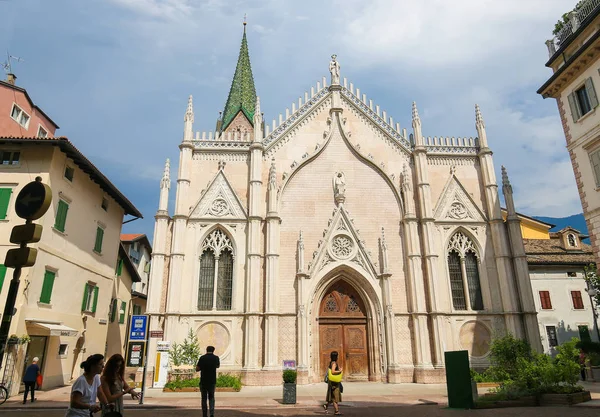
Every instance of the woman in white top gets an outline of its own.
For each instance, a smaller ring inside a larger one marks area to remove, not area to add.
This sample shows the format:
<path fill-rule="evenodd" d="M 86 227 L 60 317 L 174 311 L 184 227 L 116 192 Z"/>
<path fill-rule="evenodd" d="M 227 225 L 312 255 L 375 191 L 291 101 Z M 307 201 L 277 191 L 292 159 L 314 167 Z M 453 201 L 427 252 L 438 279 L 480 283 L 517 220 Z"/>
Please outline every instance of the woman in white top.
<path fill-rule="evenodd" d="M 95 403 L 97 396 L 105 406 L 108 403 L 102 390 L 97 389 L 101 386 L 100 375 L 104 366 L 104 355 L 96 354 L 87 358 L 80 366 L 84 370 L 84 374 L 77 378 L 72 387 L 70 402 L 70 406 L 66 413 L 65 417 L 90 417 L 90 413 L 95 413 L 101 409 L 100 405 Z"/>

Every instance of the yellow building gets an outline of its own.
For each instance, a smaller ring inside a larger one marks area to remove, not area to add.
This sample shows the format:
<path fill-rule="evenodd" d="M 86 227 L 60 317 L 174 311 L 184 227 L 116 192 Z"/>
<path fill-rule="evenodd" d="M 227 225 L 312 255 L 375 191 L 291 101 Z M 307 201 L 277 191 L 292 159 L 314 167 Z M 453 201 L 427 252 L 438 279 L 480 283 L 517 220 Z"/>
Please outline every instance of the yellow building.
<path fill-rule="evenodd" d="M 543 222 L 534 218 L 517 213 L 521 226 L 521 232 L 524 239 L 550 239 L 550 231 L 555 225 Z M 507 213 L 506 209 L 502 209 L 502 215 L 504 222 L 507 218 Z"/>

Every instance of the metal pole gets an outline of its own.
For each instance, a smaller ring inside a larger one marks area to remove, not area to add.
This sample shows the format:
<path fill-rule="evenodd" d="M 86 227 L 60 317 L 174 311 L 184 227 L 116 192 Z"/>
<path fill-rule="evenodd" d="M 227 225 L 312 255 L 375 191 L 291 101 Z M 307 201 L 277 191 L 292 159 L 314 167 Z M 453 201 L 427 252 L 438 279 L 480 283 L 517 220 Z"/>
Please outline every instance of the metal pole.
<path fill-rule="evenodd" d="M 1 366 L 4 358 L 11 324 L 13 315 L 16 313 L 14 306 L 15 306 L 19 286 L 22 267 L 18 267 L 14 269 L 13 277 L 11 281 L 9 290 L 0 327 L 0 366 Z"/>
<path fill-rule="evenodd" d="M 589 291 L 590 289 L 589 282 L 587 274 L 587 273 L 584 269 L 584 273 L 586 284 L 586 292 L 589 296 L 592 309 L 593 318 L 594 326 L 595 327 L 598 339 L 597 339 L 599 343 L 600 341 L 600 329 L 598 328 L 597 317 L 596 307 L 594 303 L 594 300 L 592 296 Z"/>
<path fill-rule="evenodd" d="M 145 345 L 144 358 L 143 375 L 141 391 L 140 397 L 139 404 L 143 404 L 143 402 L 145 394 L 146 376 L 148 356 L 149 346 L 148 347 L 149 337 L 149 318 L 147 315 L 146 328 L 146 334 Z"/>

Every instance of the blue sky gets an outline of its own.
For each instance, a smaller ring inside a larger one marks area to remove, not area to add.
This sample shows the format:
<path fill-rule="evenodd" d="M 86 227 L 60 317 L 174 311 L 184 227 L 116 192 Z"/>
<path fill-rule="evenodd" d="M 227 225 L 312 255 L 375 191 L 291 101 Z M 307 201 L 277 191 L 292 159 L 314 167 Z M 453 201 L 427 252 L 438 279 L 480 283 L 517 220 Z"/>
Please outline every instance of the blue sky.
<path fill-rule="evenodd" d="M 516 208 L 527 215 L 564 216 L 582 212 L 555 101 L 542 99 L 535 92 L 552 73 L 544 65 L 549 56 L 543 41 L 550 38 L 555 21 L 577 2 L 559 0 L 389 0 L 299 1 L 275 0 L 0 0 L 0 48 L 26 60 L 12 65 L 19 85 L 27 89 L 35 102 L 61 126 L 60 130 L 120 188 L 146 217 L 126 225 L 124 231 L 145 233 L 152 237 L 160 181 L 166 157 L 172 158 L 172 178 L 175 180 L 187 95 L 194 95 L 195 131 L 213 130 L 219 112 L 224 106 L 235 67 L 241 39 L 243 15 L 247 14 L 249 47 L 255 81 L 265 118 L 269 123 L 326 74 L 331 53 L 337 53 L 342 74 L 404 127 L 410 128 L 411 102 L 417 101 L 425 136 L 476 136 L 474 103 L 481 105 L 499 179 L 500 164 L 506 165 L 515 191 Z"/>

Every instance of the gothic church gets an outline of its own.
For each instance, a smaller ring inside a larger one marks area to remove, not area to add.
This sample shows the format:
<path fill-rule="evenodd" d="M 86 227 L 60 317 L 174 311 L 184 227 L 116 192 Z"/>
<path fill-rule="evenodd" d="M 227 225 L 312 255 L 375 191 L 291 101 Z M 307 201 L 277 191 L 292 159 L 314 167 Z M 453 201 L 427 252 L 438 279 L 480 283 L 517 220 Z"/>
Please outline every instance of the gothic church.
<path fill-rule="evenodd" d="M 165 166 L 155 227 L 148 305 L 151 330 L 163 330 L 165 341 L 181 342 L 191 328 L 203 346 L 214 345 L 221 360 L 221 372 L 238 372 L 249 385 L 281 384 L 282 361 L 296 360 L 299 383 L 321 382 L 330 351 L 338 350 L 347 381 L 369 381 L 437 383 L 445 381 L 444 351 L 468 349 L 472 365 L 486 364 L 492 333 L 506 330 L 542 349 L 519 223 L 512 202 L 512 189 L 503 169 L 503 187 L 508 213 L 506 223 L 502 218 L 494 166 L 480 109 L 475 107 L 476 138 L 432 138 L 423 136 L 417 106 L 412 103 L 412 133 L 408 133 L 350 82 L 340 76 L 340 65 L 334 54 L 329 65 L 330 79 L 322 78 L 270 124 L 264 122 L 252 74 L 245 30 L 229 96 L 215 131 L 193 134 L 194 113 L 191 95 L 185 112 L 174 209 L 168 207 L 171 180 L 169 160 Z M 149 358 L 155 357 L 157 339 L 151 339 Z"/>

